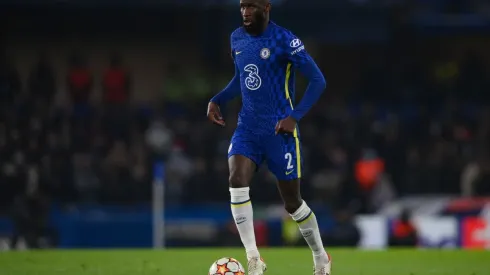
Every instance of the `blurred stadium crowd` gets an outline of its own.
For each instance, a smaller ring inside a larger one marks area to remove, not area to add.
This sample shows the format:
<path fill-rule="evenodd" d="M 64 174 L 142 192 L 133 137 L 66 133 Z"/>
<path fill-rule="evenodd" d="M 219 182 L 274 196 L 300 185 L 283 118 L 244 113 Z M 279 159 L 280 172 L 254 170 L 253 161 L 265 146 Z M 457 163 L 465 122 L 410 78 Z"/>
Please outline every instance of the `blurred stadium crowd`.
<path fill-rule="evenodd" d="M 0 139 L 0 211 L 7 211 L 18 195 L 41 192 L 44 198 L 68 204 L 82 202 L 133 204 L 149 201 L 151 197 L 152 163 L 162 150 L 167 151 L 166 204 L 215 203 L 228 201 L 226 152 L 240 105 L 239 100 L 226 107 L 227 128 L 221 129 L 207 122 L 205 115 L 207 100 L 225 85 L 232 73 L 230 63 L 226 58 L 212 71 L 205 69 L 206 56 L 184 58 L 188 45 L 183 47 L 179 57 L 167 62 L 158 93 L 144 101 L 133 100 L 139 92 L 132 67 L 124 54 L 108 56 L 104 71 L 95 73 L 90 67 L 91 51 L 61 57 L 69 60 L 69 67 L 53 65 L 52 58 L 57 53 L 39 54 L 39 63 L 29 69 L 28 77 L 20 77 L 17 61 L 5 52 L 0 61 L 0 94 L 1 100 Z M 329 83 L 325 95 L 300 125 L 304 150 L 305 170 L 303 184 L 304 196 L 311 201 L 338 209 L 349 209 L 354 212 L 371 212 L 396 197 L 413 194 L 431 194 L 490 195 L 490 126 L 489 59 L 484 52 L 463 47 L 456 51 L 443 42 L 432 42 L 432 48 L 420 46 L 410 31 L 399 27 L 394 30 L 393 39 L 383 45 L 335 46 L 305 38 L 305 42 L 324 72 Z M 254 179 L 252 194 L 255 204 L 279 202 L 273 177 L 263 168 Z M 300 95 L 306 83 L 303 78 L 297 89 Z M 94 90 L 101 90 L 101 96 L 94 101 Z M 223 35 L 219 44 L 227 45 L 227 36 Z M 356 67 L 356 74 L 348 73 L 351 67 Z M 348 59 L 334 58 L 338 54 Z"/>

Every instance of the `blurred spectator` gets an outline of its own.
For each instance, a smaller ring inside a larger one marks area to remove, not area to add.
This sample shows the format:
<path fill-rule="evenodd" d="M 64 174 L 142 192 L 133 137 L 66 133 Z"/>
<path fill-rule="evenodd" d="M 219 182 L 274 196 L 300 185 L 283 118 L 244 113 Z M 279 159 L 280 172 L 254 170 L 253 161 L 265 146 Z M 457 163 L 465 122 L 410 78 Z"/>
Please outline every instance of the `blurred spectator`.
<path fill-rule="evenodd" d="M 54 97 L 56 93 L 55 72 L 50 63 L 49 57 L 44 53 L 40 53 L 38 58 L 38 62 L 32 69 L 30 73 L 28 83 L 29 81 L 29 100 L 36 102 L 41 105 L 45 106 L 49 106 L 53 101 Z"/>
<path fill-rule="evenodd" d="M 130 94 L 130 78 L 129 74 L 123 66 L 122 61 L 122 57 L 118 55 L 114 55 L 110 60 L 110 65 L 105 72 L 102 79 L 104 112 L 105 120 L 105 127 L 108 131 L 109 135 L 114 138 L 122 138 L 127 140 L 129 134 L 130 114 L 128 113 Z"/>
<path fill-rule="evenodd" d="M 132 179 L 130 169 L 131 161 L 130 163 L 128 148 L 127 144 L 121 140 L 116 140 L 112 146 L 102 164 L 102 180 L 103 184 L 102 189 L 102 200 L 111 203 L 127 203 L 131 201 L 131 196 L 135 189 Z"/>
<path fill-rule="evenodd" d="M 463 195 L 467 197 L 472 196 L 490 196 L 490 160 L 487 158 L 482 158 L 475 162 L 471 162 L 466 166 L 461 178 L 461 188 L 463 192 Z"/>
<path fill-rule="evenodd" d="M 418 235 L 417 231 L 415 227 L 410 220 L 410 213 L 406 210 L 401 213 L 399 220 L 395 221 L 392 227 L 392 231 L 389 238 L 389 246 L 393 246 L 412 247 L 417 245 L 418 239 Z"/>
<path fill-rule="evenodd" d="M 143 202 L 147 200 L 151 195 L 151 186 L 152 176 L 151 172 L 153 167 L 151 165 L 151 159 L 143 143 L 137 143 L 132 146 L 131 152 L 132 166 L 131 172 L 131 176 L 134 182 L 135 187 L 134 200 Z"/>
<path fill-rule="evenodd" d="M 25 175 L 26 160 L 25 156 L 20 146 L 20 132 L 16 129 L 10 129 L 5 138 L 6 142 L 4 146 L 0 157 L 2 161 L 1 180 L 0 184 L 2 192 L 0 192 L 1 203 L 5 207 L 10 207 L 11 204 L 16 196 L 24 191 L 26 174 Z"/>
<path fill-rule="evenodd" d="M 8 58 L 6 53 L 0 51 L 0 104 L 2 113 L 8 109 L 4 108 L 12 105 L 16 99 L 20 97 L 21 89 L 21 83 L 19 74 L 17 70 Z"/>
<path fill-rule="evenodd" d="M 79 201 L 82 202 L 96 202 L 98 199 L 97 194 L 99 194 L 101 188 L 100 184 L 100 180 L 94 169 L 91 159 L 90 154 L 79 153 L 75 153 L 73 157 L 74 184 L 77 192 Z"/>
<path fill-rule="evenodd" d="M 471 197 L 476 195 L 474 185 L 476 181 L 480 175 L 480 166 L 478 162 L 474 161 L 472 161 L 466 165 L 461 176 L 461 185 L 462 195 L 466 197 Z"/>
<path fill-rule="evenodd" d="M 165 107 L 165 108 L 169 108 L 174 112 L 178 111 L 178 109 L 182 108 L 182 104 L 185 103 L 185 100 L 187 92 L 186 84 L 186 80 L 183 69 L 182 70 L 182 65 L 176 62 L 172 62 L 165 67 L 165 73 L 163 81 L 162 95 Z"/>
<path fill-rule="evenodd" d="M 447 54 L 448 49 L 442 49 L 436 52 L 436 57 L 432 65 L 432 74 L 431 76 L 434 84 L 432 88 L 434 89 L 432 96 L 434 101 L 439 100 L 442 98 L 446 98 L 450 93 L 454 93 L 457 81 L 460 75 L 461 71 L 460 65 L 458 63 L 448 52 Z"/>
<path fill-rule="evenodd" d="M 120 105 L 122 110 L 124 110 L 124 108 L 129 101 L 130 97 L 130 78 L 129 74 L 123 66 L 122 61 L 122 57 L 119 55 L 114 55 L 110 60 L 110 65 L 107 69 L 104 74 L 102 83 L 104 91 L 104 101 L 107 105 L 112 106 L 116 106 Z"/>
<path fill-rule="evenodd" d="M 362 204 L 366 207 L 364 211 L 370 212 L 374 210 L 369 205 L 373 195 L 373 191 L 380 183 L 381 178 L 385 170 L 384 161 L 380 158 L 375 150 L 371 149 L 364 149 L 361 158 L 356 162 L 355 167 L 355 177 L 359 185 L 364 203 Z"/>
<path fill-rule="evenodd" d="M 335 224 L 332 230 L 326 233 L 322 234 L 324 242 L 329 246 L 352 247 L 356 247 L 361 237 L 360 232 L 358 228 L 353 219 L 353 215 L 346 210 L 342 210 L 337 213 L 335 217 Z"/>
<path fill-rule="evenodd" d="M 179 146 L 174 146 L 172 149 L 166 162 L 166 170 L 168 174 L 168 190 L 172 195 L 168 197 L 168 201 L 175 204 L 179 204 L 183 201 L 184 193 L 190 191 L 186 189 L 185 184 L 191 176 L 194 169 L 193 164 L 189 158 L 185 154 L 183 149 Z"/>
<path fill-rule="evenodd" d="M 387 205 L 391 202 L 396 199 L 396 194 L 391 181 L 388 175 L 382 174 L 378 179 L 376 184 L 372 190 L 369 202 L 369 209 L 374 212 L 379 209 Z"/>
<path fill-rule="evenodd" d="M 86 63 L 82 56 L 77 54 L 73 54 L 70 58 L 69 63 L 69 69 L 67 79 L 68 89 L 71 101 L 75 114 L 84 114 L 88 112 L 89 106 L 89 101 L 92 94 L 93 82 L 93 76 Z"/>
<path fill-rule="evenodd" d="M 313 189 L 314 199 L 319 202 L 329 204 L 333 207 L 333 204 L 338 203 L 338 198 L 342 189 L 348 184 L 347 182 L 349 178 L 349 171 L 347 155 L 343 149 L 339 147 L 334 147 L 336 148 L 326 149 L 327 160 L 325 162 L 321 162 L 327 166 L 325 169 L 317 171 L 311 178 L 311 184 Z"/>
<path fill-rule="evenodd" d="M 484 62 L 478 56 L 475 52 L 467 52 L 461 64 L 461 72 L 457 81 L 457 85 L 458 89 L 464 91 L 464 99 L 473 101 L 484 100 L 487 102 L 489 97 L 485 91 L 484 87 L 488 87 L 488 82 L 486 79 L 486 70 Z"/>
<path fill-rule="evenodd" d="M 146 143 L 152 150 L 156 156 L 163 157 L 167 157 L 170 152 L 172 145 L 173 132 L 165 125 L 164 120 L 160 118 L 156 118 L 151 121 L 149 126 L 145 134 Z"/>
<path fill-rule="evenodd" d="M 40 189 L 39 182 L 39 175 L 38 170 L 34 167 L 28 168 L 27 179 L 27 188 L 25 192 L 19 194 L 12 205 L 12 218 L 14 226 L 14 230 L 10 246 L 11 248 L 15 248 L 19 240 L 23 238 L 29 248 L 39 248 L 47 246 L 55 246 L 57 237 L 55 232 L 50 228 L 48 223 L 49 207 L 49 202 L 45 192 Z"/>
<path fill-rule="evenodd" d="M 376 184 L 380 176 L 384 171 L 384 161 L 378 157 L 377 153 L 372 149 L 366 149 L 363 153 L 361 159 L 357 161 L 356 166 L 356 179 L 360 185 L 361 189 L 367 191 L 372 190 Z"/>

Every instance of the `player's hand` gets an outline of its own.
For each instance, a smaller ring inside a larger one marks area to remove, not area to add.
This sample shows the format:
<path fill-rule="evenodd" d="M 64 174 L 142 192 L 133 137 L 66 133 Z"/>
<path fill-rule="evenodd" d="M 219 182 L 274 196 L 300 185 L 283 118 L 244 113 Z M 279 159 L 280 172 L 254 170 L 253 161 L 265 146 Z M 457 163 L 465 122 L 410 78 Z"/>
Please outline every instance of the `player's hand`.
<path fill-rule="evenodd" d="M 207 116 L 210 121 L 216 124 L 224 127 L 225 126 L 225 122 L 221 114 L 219 106 L 215 103 L 213 102 L 209 102 L 207 112 Z"/>
<path fill-rule="evenodd" d="M 293 134 L 297 123 L 295 119 L 290 116 L 289 116 L 287 118 L 280 120 L 276 125 L 275 130 L 276 136 L 278 133 L 282 133 Z"/>

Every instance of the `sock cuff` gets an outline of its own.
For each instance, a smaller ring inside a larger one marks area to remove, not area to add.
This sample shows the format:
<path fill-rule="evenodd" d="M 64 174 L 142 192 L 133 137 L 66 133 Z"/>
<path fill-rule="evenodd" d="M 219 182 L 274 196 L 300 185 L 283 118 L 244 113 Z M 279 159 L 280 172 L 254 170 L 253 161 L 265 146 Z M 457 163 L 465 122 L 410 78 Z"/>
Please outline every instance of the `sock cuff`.
<path fill-rule="evenodd" d="M 299 223 L 299 222 L 303 221 L 307 219 L 312 215 L 312 211 L 306 203 L 304 200 L 303 202 L 299 208 L 292 214 L 290 214 L 293 220 Z"/>
<path fill-rule="evenodd" d="M 250 187 L 248 187 L 234 188 L 231 187 L 229 188 L 230 194 L 235 195 L 237 195 L 248 194 L 250 190 Z"/>
<path fill-rule="evenodd" d="M 248 187 L 245 187 L 241 188 L 231 188 L 229 189 L 231 198 L 231 203 L 240 203 L 238 204 L 244 203 L 250 201 L 249 190 L 251 189 Z"/>

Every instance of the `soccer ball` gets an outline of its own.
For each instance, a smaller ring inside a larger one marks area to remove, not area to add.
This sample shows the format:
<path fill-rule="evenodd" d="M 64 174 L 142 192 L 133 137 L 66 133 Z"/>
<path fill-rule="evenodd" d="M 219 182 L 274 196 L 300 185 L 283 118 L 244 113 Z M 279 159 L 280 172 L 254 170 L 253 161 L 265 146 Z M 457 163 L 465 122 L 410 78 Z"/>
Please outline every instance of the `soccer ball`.
<path fill-rule="evenodd" d="M 235 259 L 233 258 L 226 257 L 218 260 L 211 265 L 208 275 L 245 275 L 245 272 L 243 267 L 242 264 Z"/>

